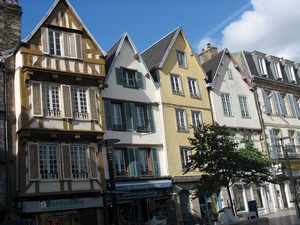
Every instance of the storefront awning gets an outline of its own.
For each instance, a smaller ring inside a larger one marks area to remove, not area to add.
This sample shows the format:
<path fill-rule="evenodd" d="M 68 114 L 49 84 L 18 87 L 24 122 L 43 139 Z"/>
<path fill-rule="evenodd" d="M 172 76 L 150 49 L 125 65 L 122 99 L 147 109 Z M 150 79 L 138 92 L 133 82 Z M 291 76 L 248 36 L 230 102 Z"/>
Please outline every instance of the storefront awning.
<path fill-rule="evenodd" d="M 165 179 L 161 179 L 159 180 L 155 180 L 137 181 L 117 182 L 116 185 L 116 190 L 119 191 L 128 191 L 132 190 L 153 189 L 166 188 L 170 188 L 172 184 L 171 180 Z"/>

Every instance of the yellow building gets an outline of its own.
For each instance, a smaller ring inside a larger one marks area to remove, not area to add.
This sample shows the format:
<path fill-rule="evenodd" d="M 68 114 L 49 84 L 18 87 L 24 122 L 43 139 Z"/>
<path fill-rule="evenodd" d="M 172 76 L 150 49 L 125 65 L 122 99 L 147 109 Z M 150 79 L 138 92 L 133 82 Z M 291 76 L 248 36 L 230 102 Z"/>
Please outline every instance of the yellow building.
<path fill-rule="evenodd" d="M 200 175 L 199 171 L 194 171 L 184 174 L 188 160 L 188 156 L 192 153 L 190 149 L 189 137 L 193 137 L 193 130 L 190 125 L 196 125 L 200 123 L 212 123 L 212 117 L 210 103 L 205 81 L 206 76 L 198 62 L 189 43 L 181 27 L 178 27 L 170 33 L 151 46 L 141 54 L 146 63 L 152 76 L 156 82 L 160 84 L 161 104 L 163 113 L 164 121 L 162 121 L 165 134 L 168 159 L 169 174 L 173 177 L 173 193 L 175 202 L 177 218 L 177 222 L 197 222 L 201 216 L 201 212 L 200 207 L 203 202 L 198 198 L 191 200 L 194 183 Z"/>

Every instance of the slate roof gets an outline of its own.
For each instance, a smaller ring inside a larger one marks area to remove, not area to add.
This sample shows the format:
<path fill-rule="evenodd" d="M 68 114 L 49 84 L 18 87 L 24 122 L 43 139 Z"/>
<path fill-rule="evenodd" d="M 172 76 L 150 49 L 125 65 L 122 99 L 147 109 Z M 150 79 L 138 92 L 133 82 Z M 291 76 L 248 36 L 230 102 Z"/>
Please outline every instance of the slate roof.
<path fill-rule="evenodd" d="M 147 49 L 142 52 L 141 54 L 147 66 L 150 71 L 157 68 L 161 68 L 162 65 L 167 54 L 168 54 L 168 50 L 170 50 L 172 43 L 177 35 L 181 30 L 181 29 L 182 28 L 178 27 L 162 38 Z"/>
<path fill-rule="evenodd" d="M 216 55 L 202 64 L 202 66 L 206 73 L 207 77 L 206 83 L 212 83 L 213 80 L 216 75 L 218 69 L 224 54 L 225 50 L 225 49 L 221 51 Z"/>

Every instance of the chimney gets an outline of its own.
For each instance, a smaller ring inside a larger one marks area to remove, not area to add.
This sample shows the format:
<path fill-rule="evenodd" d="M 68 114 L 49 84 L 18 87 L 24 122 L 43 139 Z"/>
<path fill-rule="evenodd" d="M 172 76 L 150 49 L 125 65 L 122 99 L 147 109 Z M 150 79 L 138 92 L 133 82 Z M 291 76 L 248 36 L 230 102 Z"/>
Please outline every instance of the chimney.
<path fill-rule="evenodd" d="M 198 58 L 198 62 L 199 60 L 200 64 L 202 64 L 216 55 L 217 55 L 218 51 L 216 47 L 211 46 L 211 44 L 209 43 L 207 43 L 207 49 L 202 49 L 202 51 L 199 55 Z"/>
<path fill-rule="evenodd" d="M 13 48 L 20 42 L 21 38 L 21 23 L 22 9 L 19 5 L 19 1 L 17 0 L 0 0 L 0 52 L 3 51 Z"/>

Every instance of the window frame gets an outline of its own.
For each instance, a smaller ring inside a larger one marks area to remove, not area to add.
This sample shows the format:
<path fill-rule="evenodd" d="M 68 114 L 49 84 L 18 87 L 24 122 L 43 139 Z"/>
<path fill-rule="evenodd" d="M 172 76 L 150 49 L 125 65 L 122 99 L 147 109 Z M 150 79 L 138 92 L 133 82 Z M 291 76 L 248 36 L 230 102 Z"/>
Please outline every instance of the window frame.
<path fill-rule="evenodd" d="M 41 83 L 42 90 L 43 108 L 43 114 L 45 117 L 54 118 L 62 118 L 62 114 L 61 91 L 61 86 L 57 84 L 47 83 Z M 57 88 L 57 90 L 54 90 L 53 91 L 53 87 Z M 58 92 L 56 93 L 54 93 L 54 91 Z M 55 98 L 54 96 L 55 94 Z"/>
<path fill-rule="evenodd" d="M 232 96 L 228 93 L 221 93 L 221 99 L 223 110 L 224 116 L 230 117 L 234 117 L 233 107 L 231 97 Z"/>
<path fill-rule="evenodd" d="M 259 57 L 257 58 L 259 71 L 260 75 L 267 76 L 268 74 L 266 65 L 266 61 L 265 58 L 261 57 Z"/>
<path fill-rule="evenodd" d="M 70 145 L 70 160 L 71 172 L 72 180 L 85 180 L 90 179 L 91 173 L 90 175 L 90 171 L 88 159 L 89 159 L 88 154 L 88 148 L 86 145 L 82 145 L 78 144 L 79 145 Z"/>
<path fill-rule="evenodd" d="M 178 67 L 182 68 L 186 68 L 184 69 L 188 68 L 187 61 L 186 52 L 180 50 L 176 50 L 176 54 L 177 58 Z"/>
<path fill-rule="evenodd" d="M 188 147 L 180 147 L 180 154 L 181 164 L 182 170 L 186 170 L 187 168 L 187 166 L 190 161 L 189 157 L 192 155 L 192 152 L 190 148 Z"/>
<path fill-rule="evenodd" d="M 113 158 L 114 172 L 116 177 L 127 177 L 128 175 L 128 159 L 126 156 L 126 150 L 121 148 L 115 148 L 117 149 L 113 149 Z"/>
<path fill-rule="evenodd" d="M 90 119 L 90 115 L 89 108 L 90 107 L 89 103 L 89 99 L 88 88 L 75 86 L 71 86 L 71 96 L 72 108 L 73 118 L 76 119 L 82 120 L 86 120 Z"/>
<path fill-rule="evenodd" d="M 239 98 L 240 107 L 242 118 L 251 118 L 251 116 L 249 108 L 248 100 L 247 96 L 238 95 L 240 96 L 238 96 Z"/>
<path fill-rule="evenodd" d="M 176 74 L 170 74 L 170 78 L 172 93 L 178 95 L 183 95 L 183 91 L 182 82 L 181 76 Z"/>
<path fill-rule="evenodd" d="M 177 131 L 185 132 L 188 131 L 187 123 L 186 110 L 181 108 L 175 108 L 176 120 L 177 127 Z"/>
<path fill-rule="evenodd" d="M 192 122 L 193 126 L 197 127 L 203 123 L 202 120 L 203 122 L 202 117 L 202 113 L 203 112 L 199 111 L 192 110 L 191 112 Z"/>
<path fill-rule="evenodd" d="M 289 81 L 295 83 L 296 83 L 296 78 L 295 71 L 293 65 L 286 65 L 287 67 L 286 72 L 287 70 L 287 76 Z"/>
<path fill-rule="evenodd" d="M 187 80 L 188 78 L 188 83 L 190 95 L 190 97 L 195 98 L 201 98 L 198 82 L 196 81 L 199 81 L 195 78 L 188 77 Z"/>
<path fill-rule="evenodd" d="M 274 75 L 276 79 L 280 79 L 281 81 L 282 77 L 282 73 L 280 63 L 276 61 L 273 61 L 272 63 L 274 71 Z"/>
<path fill-rule="evenodd" d="M 43 143 L 39 143 L 38 146 L 39 169 L 39 171 L 40 181 L 58 181 L 60 178 L 60 165 L 59 150 L 59 146 L 56 144 Z M 52 153 L 55 152 L 55 155 L 51 154 L 51 151 L 50 146 L 55 147 L 55 149 L 52 149 Z M 52 160 L 51 156 L 55 156 L 57 158 L 53 159 Z M 51 161 L 55 161 L 57 163 L 51 163 Z M 47 173 L 41 172 L 43 171 L 47 171 Z M 52 179 L 51 177 L 47 178 L 48 176 L 52 176 Z M 43 150 L 42 147 L 46 147 Z M 55 172 L 51 172 L 52 169 Z"/>

